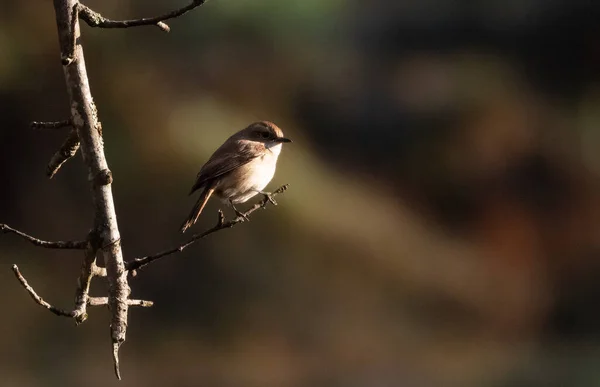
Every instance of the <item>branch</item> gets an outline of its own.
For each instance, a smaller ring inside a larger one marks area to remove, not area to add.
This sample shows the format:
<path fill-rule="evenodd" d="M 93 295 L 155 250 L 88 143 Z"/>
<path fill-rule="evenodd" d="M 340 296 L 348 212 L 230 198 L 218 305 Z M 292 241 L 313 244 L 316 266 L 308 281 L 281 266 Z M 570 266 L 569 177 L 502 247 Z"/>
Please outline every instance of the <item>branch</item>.
<path fill-rule="evenodd" d="M 156 254 L 135 259 L 126 263 L 126 269 L 130 272 L 132 276 L 136 276 L 136 271 L 153 262 L 161 258 L 168 256 L 172 254 L 181 252 L 186 248 L 201 239 L 211 234 L 221 230 L 231 228 L 240 223 L 244 222 L 251 214 L 259 209 L 264 208 L 270 203 L 276 205 L 273 199 L 273 197 L 284 192 L 288 189 L 289 185 L 287 184 L 282 186 L 269 195 L 265 195 L 263 199 L 248 210 L 235 218 L 226 222 L 222 211 L 219 210 L 217 224 L 211 228 L 201 233 L 193 235 L 187 242 L 179 246 L 160 252 Z"/>
<path fill-rule="evenodd" d="M 87 320 L 86 306 L 104 306 L 109 304 L 109 297 L 88 297 L 89 285 L 93 276 L 89 276 L 89 281 L 83 282 L 83 286 L 78 286 L 78 293 L 76 303 L 80 300 L 86 300 L 82 305 L 76 305 L 76 308 L 71 311 L 67 311 L 56 307 L 52 305 L 39 296 L 20 271 L 17 265 L 13 265 L 12 269 L 17 279 L 36 303 L 41 306 L 47 309 L 54 314 L 58 316 L 65 317 L 74 318 L 78 325 Z M 132 306 L 149 307 L 153 306 L 153 301 L 131 299 L 127 301 L 128 305 Z"/>
<path fill-rule="evenodd" d="M 84 322 L 87 318 L 87 305 L 90 304 L 90 300 L 89 293 L 91 282 L 96 273 L 95 268 L 96 256 L 98 249 L 95 242 L 96 239 L 94 234 L 90 233 L 88 243 L 85 252 L 80 275 L 78 280 L 75 298 L 75 302 L 74 317 L 78 325 Z"/>
<path fill-rule="evenodd" d="M 89 291 L 91 282 L 93 278 L 97 273 L 95 264 L 97 248 L 92 242 L 94 234 L 90 233 L 89 242 L 85 242 L 85 258 L 83 262 L 76 292 L 75 303 L 75 308 L 69 312 L 57 308 L 44 301 L 34 290 L 28 283 L 24 277 L 20 272 L 17 265 L 13 265 L 12 269 L 20 283 L 29 293 L 36 303 L 48 309 L 56 315 L 74 318 L 78 325 L 85 321 L 87 318 L 86 308 L 89 303 Z"/>
<path fill-rule="evenodd" d="M 0 223 L 0 232 L 15 234 L 37 246 L 48 248 L 67 249 L 85 249 L 85 257 L 82 264 L 75 296 L 75 308 L 70 312 L 55 307 L 42 299 L 28 283 L 15 264 L 12 268 L 15 276 L 35 302 L 59 316 L 71 317 L 79 324 L 87 320 L 87 306 L 108 305 L 111 313 L 110 325 L 115 373 L 121 380 L 118 352 L 126 337 L 128 307 L 133 306 L 149 307 L 154 304 L 150 301 L 129 299 L 130 289 L 122 249 L 111 186 L 112 174 L 108 167 L 103 146 L 102 129 L 91 93 L 80 38 L 80 18 L 92 27 L 109 28 L 125 28 L 146 25 L 155 25 L 167 33 L 170 29 L 164 21 L 184 14 L 191 10 L 204 4 L 207 0 L 193 0 L 189 5 L 158 17 L 119 21 L 107 19 L 76 0 L 53 0 L 60 47 L 61 61 L 69 97 L 71 116 L 69 120 L 56 122 L 34 122 L 30 125 L 35 129 L 57 129 L 70 126 L 71 131 L 59 150 L 52 158 L 47 168 L 48 176 L 53 177 L 63 163 L 75 155 L 80 147 L 87 170 L 94 212 L 94 227 L 86 241 L 44 241 Z M 108 297 L 89 297 L 90 284 L 94 277 L 106 277 L 108 284 Z M 225 228 L 243 220 L 239 218 L 225 224 L 222 213 L 218 225 Z M 96 262 L 98 252 L 103 258 L 103 267 L 97 267 Z"/>
<path fill-rule="evenodd" d="M 88 303 L 88 305 L 93 306 L 103 306 L 108 305 L 108 297 L 90 297 Z M 152 301 L 132 299 L 128 299 L 128 304 L 131 306 L 147 307 L 151 307 L 155 304 Z"/>
<path fill-rule="evenodd" d="M 120 366 L 119 359 L 119 350 L 122 343 L 123 342 L 114 341 L 113 339 L 113 351 L 112 353 L 113 357 L 114 371 L 116 376 L 118 380 L 121 380 Z"/>
<path fill-rule="evenodd" d="M 0 230 L 6 233 L 14 233 L 29 241 L 34 245 L 48 248 L 71 249 L 85 249 L 85 258 L 83 262 L 80 276 L 78 280 L 78 285 L 75 298 L 75 308 L 69 312 L 57 308 L 44 301 L 32 288 L 21 274 L 17 266 L 13 264 L 13 270 L 17 278 L 21 284 L 29 293 L 36 303 L 48 309 L 56 315 L 74 318 L 77 324 L 84 322 L 87 318 L 86 308 L 88 304 L 90 284 L 94 276 L 102 276 L 102 271 L 95 264 L 97 248 L 91 242 L 85 241 L 63 241 L 53 242 L 43 241 L 3 224 L 0 224 Z M 88 239 L 93 240 L 92 233 Z"/>
<path fill-rule="evenodd" d="M 204 4 L 208 0 L 193 0 L 190 4 L 184 7 L 160 16 L 149 18 L 144 18 L 118 21 L 105 18 L 99 13 L 80 3 L 78 7 L 79 17 L 91 27 L 108 28 L 125 28 L 141 26 L 154 25 L 156 26 L 165 32 L 170 32 L 170 27 L 163 21 L 178 17 L 183 15 L 191 10 Z"/>
<path fill-rule="evenodd" d="M 67 127 L 71 127 L 71 131 L 60 148 L 52 157 L 47 167 L 46 172 L 49 178 L 53 177 L 64 163 L 75 155 L 80 146 L 80 144 L 76 129 L 73 125 L 72 120 L 67 120 L 52 122 L 37 122 L 35 121 L 30 124 L 33 129 L 48 129 L 55 130 Z"/>
<path fill-rule="evenodd" d="M 58 316 L 70 317 L 74 317 L 74 313 L 63 310 L 55 307 L 50 304 L 42 299 L 34 290 L 28 283 L 19 270 L 17 265 L 13 265 L 12 269 L 16 277 L 21 284 L 27 291 L 33 300 L 38 304 L 42 306 Z"/>
<path fill-rule="evenodd" d="M 90 89 L 82 46 L 78 44 L 80 33 L 78 17 L 79 4 L 78 0 L 54 0 L 54 4 L 64 75 L 70 103 L 72 121 L 78 135 L 84 161 L 87 167 L 94 213 L 94 231 L 98 239 L 97 244 L 106 268 L 109 297 L 108 301 L 111 313 L 111 337 L 113 344 L 113 349 L 117 349 L 126 339 L 128 300 L 130 292 L 121 249 L 120 237 L 111 186 L 111 175 L 104 152 L 100 123 Z M 118 360 L 115 353 L 115 370 L 118 377 Z"/>
<path fill-rule="evenodd" d="M 87 241 L 44 241 L 12 228 L 5 224 L 0 224 L 0 230 L 4 233 L 11 233 L 15 234 L 28 241 L 34 245 L 40 247 L 55 249 L 85 249 L 87 245 Z"/>
<path fill-rule="evenodd" d="M 32 129 L 53 129 L 51 130 L 61 129 L 67 127 L 72 126 L 71 121 L 72 120 L 63 120 L 65 121 L 47 122 L 41 122 L 33 121 L 30 125 Z"/>
<path fill-rule="evenodd" d="M 49 163 L 46 172 L 48 177 L 51 178 L 56 174 L 62 165 L 76 154 L 80 146 L 79 138 L 76 130 L 72 129 L 68 136 L 58 151 L 54 154 Z"/>

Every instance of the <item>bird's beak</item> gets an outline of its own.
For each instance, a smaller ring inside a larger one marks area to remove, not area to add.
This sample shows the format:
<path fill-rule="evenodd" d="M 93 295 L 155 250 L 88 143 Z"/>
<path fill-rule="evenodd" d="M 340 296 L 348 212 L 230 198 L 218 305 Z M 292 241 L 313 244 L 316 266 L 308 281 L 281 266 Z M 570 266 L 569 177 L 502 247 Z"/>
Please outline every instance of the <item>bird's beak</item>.
<path fill-rule="evenodd" d="M 277 142 L 284 143 L 290 143 L 293 141 L 287 138 L 281 137 L 280 137 L 276 139 Z"/>

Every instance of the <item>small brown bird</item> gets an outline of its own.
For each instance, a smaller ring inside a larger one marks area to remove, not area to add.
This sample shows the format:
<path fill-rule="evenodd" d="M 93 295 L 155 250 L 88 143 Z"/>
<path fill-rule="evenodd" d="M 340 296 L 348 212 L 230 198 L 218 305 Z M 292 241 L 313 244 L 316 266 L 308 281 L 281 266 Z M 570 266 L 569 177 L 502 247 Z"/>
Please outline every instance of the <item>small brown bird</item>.
<path fill-rule="evenodd" d="M 252 124 L 228 138 L 213 154 L 202 167 L 189 194 L 201 189 L 200 196 L 186 221 L 182 224 L 181 231 L 184 232 L 195 223 L 212 194 L 220 198 L 223 202 L 231 206 L 238 216 L 244 215 L 236 209 L 235 204 L 243 203 L 258 194 L 270 195 L 264 189 L 274 176 L 277 160 L 282 148 L 282 143 L 292 142 L 283 136 L 281 129 L 271 122 L 261 121 Z"/>

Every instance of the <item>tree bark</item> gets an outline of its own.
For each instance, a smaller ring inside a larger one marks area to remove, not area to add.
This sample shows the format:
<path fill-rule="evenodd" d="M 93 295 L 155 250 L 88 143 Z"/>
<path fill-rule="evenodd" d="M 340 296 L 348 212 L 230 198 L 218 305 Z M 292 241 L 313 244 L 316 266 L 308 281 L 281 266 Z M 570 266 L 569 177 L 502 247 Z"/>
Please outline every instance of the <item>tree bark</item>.
<path fill-rule="evenodd" d="M 111 186 L 112 176 L 107 164 L 103 148 L 102 131 L 97 112 L 90 90 L 80 38 L 80 31 L 78 17 L 78 0 L 54 0 L 60 47 L 65 78 L 70 101 L 72 123 L 78 134 L 82 156 L 87 167 L 94 211 L 94 228 L 92 232 L 98 251 L 102 256 L 106 269 L 109 288 L 109 297 L 108 302 L 111 312 L 111 334 L 116 373 L 119 378 L 117 351 L 126 338 L 128 300 L 130 292 L 121 247 L 120 239 Z"/>

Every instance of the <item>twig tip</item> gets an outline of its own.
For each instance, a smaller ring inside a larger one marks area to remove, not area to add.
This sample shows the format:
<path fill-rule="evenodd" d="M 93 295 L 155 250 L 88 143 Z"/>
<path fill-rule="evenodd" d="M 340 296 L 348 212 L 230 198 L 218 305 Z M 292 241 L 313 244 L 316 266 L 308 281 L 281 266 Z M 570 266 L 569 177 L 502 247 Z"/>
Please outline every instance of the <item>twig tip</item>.
<path fill-rule="evenodd" d="M 160 21 L 156 23 L 156 26 L 163 31 L 167 33 L 170 32 L 170 27 L 165 23 L 161 21 Z"/>
<path fill-rule="evenodd" d="M 119 361 L 119 348 L 121 344 L 120 342 L 113 342 L 113 356 L 114 368 L 116 376 L 118 380 L 122 380 L 120 372 Z"/>

